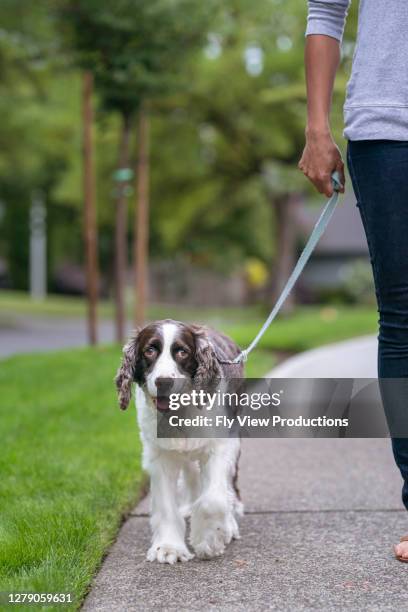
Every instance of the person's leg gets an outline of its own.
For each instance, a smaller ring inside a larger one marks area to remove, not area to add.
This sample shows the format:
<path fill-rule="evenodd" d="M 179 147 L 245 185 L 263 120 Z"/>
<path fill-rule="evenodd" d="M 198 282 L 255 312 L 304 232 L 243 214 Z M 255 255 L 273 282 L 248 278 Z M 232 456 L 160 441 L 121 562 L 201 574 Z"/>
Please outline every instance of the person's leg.
<path fill-rule="evenodd" d="M 378 374 L 380 379 L 408 379 L 408 142 L 386 141 L 361 141 L 348 143 L 348 165 L 357 201 L 368 242 L 375 284 L 379 315 L 379 325 Z M 402 496 L 404 504 L 408 510 L 408 438 L 400 437 L 392 439 L 394 456 L 404 481 Z M 386 401 L 390 395 L 382 389 L 384 407 L 390 422 L 398 411 L 406 413 L 405 400 L 402 396 L 395 401 Z M 398 545 L 398 554 L 408 558 L 408 541 Z"/>
<path fill-rule="evenodd" d="M 395 460 L 400 469 L 402 475 L 404 480 L 402 491 L 402 500 L 406 508 L 408 508 L 408 442 L 407 438 L 393 438 L 392 443 Z"/>

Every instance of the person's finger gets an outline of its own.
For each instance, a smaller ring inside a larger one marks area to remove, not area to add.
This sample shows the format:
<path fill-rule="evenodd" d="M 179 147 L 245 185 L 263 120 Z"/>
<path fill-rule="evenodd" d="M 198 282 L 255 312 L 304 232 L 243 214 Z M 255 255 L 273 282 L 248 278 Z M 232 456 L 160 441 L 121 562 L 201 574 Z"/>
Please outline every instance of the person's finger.
<path fill-rule="evenodd" d="M 319 193 L 324 194 L 325 190 L 325 186 L 324 182 L 320 176 L 316 174 L 310 173 L 312 174 L 306 174 L 307 178 L 311 181 L 314 186 Z"/>
<path fill-rule="evenodd" d="M 301 171 L 305 173 L 305 164 L 304 157 L 302 156 L 298 163 L 298 169 Z"/>
<path fill-rule="evenodd" d="M 322 191 L 327 197 L 331 197 L 332 196 L 334 191 L 332 178 L 330 174 L 325 174 L 325 175 L 321 177 L 321 182 L 323 191 Z"/>

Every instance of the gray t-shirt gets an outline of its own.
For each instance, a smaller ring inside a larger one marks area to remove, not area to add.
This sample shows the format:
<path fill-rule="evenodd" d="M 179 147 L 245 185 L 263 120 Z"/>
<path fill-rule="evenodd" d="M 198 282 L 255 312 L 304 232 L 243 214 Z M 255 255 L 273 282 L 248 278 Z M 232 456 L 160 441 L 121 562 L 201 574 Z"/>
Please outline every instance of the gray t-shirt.
<path fill-rule="evenodd" d="M 344 108 L 345 125 L 344 136 L 350 140 L 364 140 L 383 139 L 408 141 L 408 0 L 360 0 L 357 42 L 353 59 L 352 73 L 347 88 L 347 93 Z M 325 34 L 341 41 L 350 0 L 308 0 L 309 9 L 306 35 L 315 34 Z"/>

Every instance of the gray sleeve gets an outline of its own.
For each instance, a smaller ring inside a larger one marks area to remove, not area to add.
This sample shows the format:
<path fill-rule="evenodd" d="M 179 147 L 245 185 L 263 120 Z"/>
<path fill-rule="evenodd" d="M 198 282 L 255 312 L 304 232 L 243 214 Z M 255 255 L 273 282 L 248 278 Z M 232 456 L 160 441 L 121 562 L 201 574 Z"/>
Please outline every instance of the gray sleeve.
<path fill-rule="evenodd" d="M 308 13 L 306 35 L 315 34 L 322 34 L 327 35 L 341 41 L 343 34 L 346 19 L 348 10 L 351 0 L 308 0 Z"/>

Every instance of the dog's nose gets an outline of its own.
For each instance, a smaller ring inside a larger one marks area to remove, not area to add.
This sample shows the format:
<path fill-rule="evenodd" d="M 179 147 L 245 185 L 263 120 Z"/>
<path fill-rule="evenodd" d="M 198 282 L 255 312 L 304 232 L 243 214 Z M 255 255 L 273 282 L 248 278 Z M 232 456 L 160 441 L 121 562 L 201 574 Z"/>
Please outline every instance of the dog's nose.
<path fill-rule="evenodd" d="M 159 377 L 155 379 L 155 384 L 159 392 L 166 395 L 170 392 L 174 384 L 174 379 L 170 378 L 163 377 Z"/>

